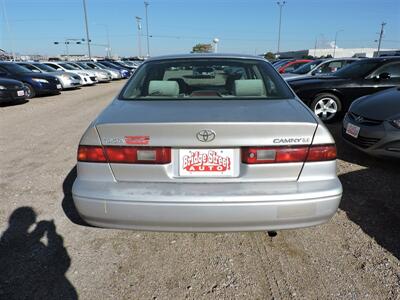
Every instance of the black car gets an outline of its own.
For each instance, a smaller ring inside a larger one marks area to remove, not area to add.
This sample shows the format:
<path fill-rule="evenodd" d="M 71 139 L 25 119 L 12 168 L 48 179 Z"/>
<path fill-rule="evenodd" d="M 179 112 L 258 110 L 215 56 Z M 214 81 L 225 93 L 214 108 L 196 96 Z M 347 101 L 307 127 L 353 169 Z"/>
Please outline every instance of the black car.
<path fill-rule="evenodd" d="M 392 88 L 375 94 L 362 97 L 353 102 L 343 120 L 343 136 L 345 140 L 358 149 L 371 155 L 385 157 L 400 158 L 400 88 Z"/>
<path fill-rule="evenodd" d="M 21 101 L 25 100 L 27 95 L 26 90 L 26 89 L 23 83 L 19 81 L 10 79 L 0 78 L 0 103 L 8 102 Z"/>
<path fill-rule="evenodd" d="M 333 120 L 345 110 L 346 112 L 352 101 L 362 96 L 371 94 L 392 87 L 400 86 L 400 57 L 386 57 L 384 58 L 374 58 L 357 61 L 341 69 L 330 76 L 323 76 L 310 78 L 287 80 L 290 85 L 298 96 L 301 99 L 324 121 L 329 121 Z"/>
<path fill-rule="evenodd" d="M 54 76 L 47 74 L 33 72 L 26 68 L 15 63 L 9 62 L 0 62 L 0 77 L 4 77 L 17 80 L 23 82 L 26 88 L 27 92 L 27 98 L 32 98 L 37 95 L 52 94 L 59 94 L 62 87 L 60 81 Z"/>

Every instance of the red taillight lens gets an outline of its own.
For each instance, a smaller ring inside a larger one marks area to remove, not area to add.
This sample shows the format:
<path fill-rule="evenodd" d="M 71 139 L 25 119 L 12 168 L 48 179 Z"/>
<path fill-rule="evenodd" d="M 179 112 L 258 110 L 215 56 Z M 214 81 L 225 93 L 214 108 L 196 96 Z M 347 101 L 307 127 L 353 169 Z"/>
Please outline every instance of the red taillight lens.
<path fill-rule="evenodd" d="M 78 153 L 78 161 L 93 162 L 125 163 L 130 164 L 166 164 L 171 162 L 171 149 L 162 147 L 141 147 L 119 146 L 79 146 Z"/>
<path fill-rule="evenodd" d="M 335 145 L 313 145 L 315 146 L 311 146 L 307 157 L 307 161 L 325 161 L 332 160 L 336 159 L 337 155 L 337 153 Z"/>
<path fill-rule="evenodd" d="M 87 162 L 106 162 L 106 158 L 104 154 L 103 147 L 99 146 L 84 146 L 80 145 L 78 149 L 77 159 L 78 161 Z"/>
<path fill-rule="evenodd" d="M 287 163 L 311 161 L 323 161 L 336 159 L 336 149 L 335 145 L 320 145 L 316 146 L 280 147 L 248 147 L 242 148 L 242 162 L 248 164 L 257 164 L 280 163 Z"/>
<path fill-rule="evenodd" d="M 242 149 L 242 163 L 253 164 L 279 163 L 298 162 L 302 162 L 306 159 L 308 151 L 308 147 L 303 146 L 301 147 L 247 147 Z"/>

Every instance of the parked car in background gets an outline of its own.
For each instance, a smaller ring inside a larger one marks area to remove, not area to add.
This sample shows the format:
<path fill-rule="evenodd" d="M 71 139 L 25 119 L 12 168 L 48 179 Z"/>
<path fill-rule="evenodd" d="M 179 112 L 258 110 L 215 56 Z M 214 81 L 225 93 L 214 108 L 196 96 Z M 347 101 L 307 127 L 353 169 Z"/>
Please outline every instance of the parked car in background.
<path fill-rule="evenodd" d="M 294 71 L 303 65 L 304 65 L 312 61 L 313 60 L 307 59 L 298 59 L 296 60 L 290 61 L 278 67 L 278 71 L 282 74 L 288 72 L 292 72 Z"/>
<path fill-rule="evenodd" d="M 92 75 L 85 71 L 73 66 L 66 64 L 68 63 L 62 62 L 57 62 L 54 61 L 50 62 L 44 62 L 42 63 L 53 68 L 57 70 L 62 71 L 74 73 L 78 75 L 82 78 L 82 84 L 85 85 L 93 85 L 97 82 L 97 78 L 92 73 Z"/>
<path fill-rule="evenodd" d="M 12 62 L 0 62 L 0 77 L 4 77 L 17 80 L 23 82 L 26 88 L 26 98 L 32 98 L 38 95 L 53 94 L 59 94 L 62 87 L 60 82 L 57 77 L 48 74 L 40 73 L 36 73 L 24 67 Z"/>
<path fill-rule="evenodd" d="M 121 72 L 119 70 L 107 67 L 92 61 L 80 61 L 79 63 L 84 65 L 92 69 L 99 70 L 104 70 L 110 73 L 113 80 L 118 80 L 122 78 Z"/>
<path fill-rule="evenodd" d="M 47 73 L 52 75 L 58 78 L 62 86 L 62 89 L 66 89 L 77 88 L 81 86 L 82 86 L 82 78 L 78 75 L 76 74 L 63 71 L 59 71 L 44 64 L 39 63 L 35 62 L 18 62 L 18 64 L 36 73 Z"/>
<path fill-rule="evenodd" d="M 103 60 L 101 61 L 97 61 L 97 64 L 99 64 L 107 68 L 110 68 L 118 70 L 121 74 L 122 78 L 129 78 L 132 73 L 128 68 L 122 67 L 111 62 L 109 61 Z"/>
<path fill-rule="evenodd" d="M 0 79 L 0 103 L 4 103 L 19 102 L 25 100 L 27 97 L 26 88 L 23 82 L 11 79 L 1 78 Z"/>
<path fill-rule="evenodd" d="M 343 121 L 343 136 L 345 140 L 358 149 L 368 154 L 376 156 L 400 158 L 400 88 L 397 87 L 379 92 L 372 95 L 364 96 L 353 102 Z"/>
<path fill-rule="evenodd" d="M 379 91 L 400 85 L 400 57 L 375 58 L 359 60 L 351 64 L 336 72 L 331 76 L 317 76 L 310 78 L 291 80 L 287 81 L 296 93 L 314 112 L 321 120 L 326 121 L 334 120 L 342 112 L 346 112 L 352 101 L 362 96 L 372 94 Z"/>
<path fill-rule="evenodd" d="M 165 231 L 237 231 L 289 229 L 316 225 L 326 222 L 336 213 L 342 194 L 342 187 L 336 173 L 336 150 L 334 140 L 326 128 L 292 92 L 276 70 L 263 58 L 252 56 L 226 56 L 211 54 L 193 54 L 148 59 L 132 77 L 115 100 L 91 124 L 82 137 L 78 150 L 78 173 L 72 189 L 73 200 L 80 216 L 90 224 L 102 227 Z M 215 70 L 215 77 L 193 76 L 193 70 L 201 68 Z M 229 67 L 242 70 L 242 76 L 233 80 L 223 70 Z"/>
<path fill-rule="evenodd" d="M 340 69 L 345 66 L 353 62 L 359 60 L 356 58 L 339 58 L 335 59 L 318 59 L 310 62 L 300 67 L 293 71 L 285 73 L 281 76 L 288 80 L 302 78 L 319 75 L 327 75 L 332 74 Z"/>
<path fill-rule="evenodd" d="M 273 62 L 272 64 L 274 67 L 274 68 L 278 70 L 279 67 L 285 64 L 294 60 L 293 58 L 289 58 L 287 59 L 280 59 Z"/>
<path fill-rule="evenodd" d="M 117 60 L 119 61 L 114 61 L 114 63 L 119 63 L 117 64 L 123 67 L 127 67 L 130 70 L 134 72 L 137 68 L 138 66 L 128 61 L 123 61 Z"/>
<path fill-rule="evenodd" d="M 74 66 L 79 69 L 88 72 L 91 76 L 95 76 L 99 83 L 100 82 L 110 82 L 112 79 L 112 77 L 109 72 L 108 72 L 104 70 L 98 70 L 92 69 L 84 65 L 81 65 L 77 62 L 68 62 L 68 64 Z"/>

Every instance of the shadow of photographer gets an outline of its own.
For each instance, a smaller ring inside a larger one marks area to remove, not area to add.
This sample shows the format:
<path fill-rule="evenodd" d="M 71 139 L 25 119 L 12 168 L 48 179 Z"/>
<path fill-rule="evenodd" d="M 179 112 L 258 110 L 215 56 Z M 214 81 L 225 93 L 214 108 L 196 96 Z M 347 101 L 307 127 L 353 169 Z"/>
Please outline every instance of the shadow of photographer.
<path fill-rule="evenodd" d="M 71 260 L 64 246 L 62 237 L 57 233 L 54 221 L 44 221 L 36 222 L 36 214 L 31 207 L 20 207 L 13 212 L 9 218 L 9 225 L 0 239 L 0 299 L 78 299 L 77 292 L 65 275 L 70 266 Z"/>

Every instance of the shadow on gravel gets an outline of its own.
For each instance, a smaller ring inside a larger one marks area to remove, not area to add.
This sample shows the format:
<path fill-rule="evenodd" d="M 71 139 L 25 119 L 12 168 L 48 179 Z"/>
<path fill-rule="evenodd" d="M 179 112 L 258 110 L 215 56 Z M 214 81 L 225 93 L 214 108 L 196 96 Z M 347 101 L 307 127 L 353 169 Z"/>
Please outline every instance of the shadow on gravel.
<path fill-rule="evenodd" d="M 0 107 L 4 107 L 13 106 L 21 105 L 26 103 L 30 101 L 28 100 L 21 100 L 17 101 L 5 102 L 0 103 Z"/>
<path fill-rule="evenodd" d="M 72 198 L 72 186 L 75 180 L 77 175 L 77 170 L 75 165 L 70 171 L 64 180 L 63 185 L 63 190 L 64 196 L 62 202 L 62 207 L 65 214 L 69 220 L 75 224 L 85 226 L 91 226 L 88 224 L 82 219 L 77 211 Z"/>
<path fill-rule="evenodd" d="M 31 207 L 20 207 L 13 212 L 9 218 L 9 226 L 3 234 L 0 240 L 0 299 L 78 299 L 77 293 L 75 289 L 65 276 L 65 274 L 70 266 L 71 260 L 63 244 L 63 239 L 57 232 L 53 220 L 49 221 L 43 220 L 37 223 L 36 220 L 36 214 Z"/>
<path fill-rule="evenodd" d="M 376 242 L 390 252 L 400 260 L 400 161 L 391 160 L 387 160 L 371 157 L 353 148 L 342 140 L 341 133 L 341 123 L 336 123 L 328 126 L 335 138 L 338 150 L 338 158 L 346 162 L 360 166 L 356 171 L 350 169 L 347 173 L 345 168 L 340 169 L 342 174 L 339 177 L 342 183 L 344 192 L 340 208 L 346 212 L 350 220 L 358 224 L 365 233 L 376 240 Z"/>

